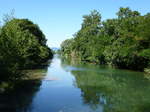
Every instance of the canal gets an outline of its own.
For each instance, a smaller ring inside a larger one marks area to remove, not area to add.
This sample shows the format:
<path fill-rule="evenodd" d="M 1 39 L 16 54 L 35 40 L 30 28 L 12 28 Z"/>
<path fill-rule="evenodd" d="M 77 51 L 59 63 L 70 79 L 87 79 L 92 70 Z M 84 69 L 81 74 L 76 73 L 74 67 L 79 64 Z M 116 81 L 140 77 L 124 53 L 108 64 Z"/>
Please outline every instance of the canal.
<path fill-rule="evenodd" d="M 27 82 L 23 88 L 18 88 L 13 92 L 9 94 L 0 96 L 0 112 L 150 112 L 150 76 L 146 75 L 141 72 L 137 72 L 126 70 L 122 70 L 104 66 L 100 66 L 88 64 L 83 64 L 72 61 L 67 61 L 62 59 L 57 56 L 55 56 L 51 63 L 45 71 L 45 76 L 43 80 L 37 81 L 33 81 Z"/>

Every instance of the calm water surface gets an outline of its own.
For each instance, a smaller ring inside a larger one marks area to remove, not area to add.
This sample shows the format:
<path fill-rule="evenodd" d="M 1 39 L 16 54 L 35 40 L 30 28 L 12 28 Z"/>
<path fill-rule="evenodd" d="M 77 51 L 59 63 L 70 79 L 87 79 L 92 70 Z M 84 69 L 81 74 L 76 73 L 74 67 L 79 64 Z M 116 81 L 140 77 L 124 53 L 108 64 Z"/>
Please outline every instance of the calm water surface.
<path fill-rule="evenodd" d="M 63 60 L 55 56 L 50 65 L 47 69 L 45 79 L 38 81 L 31 81 L 27 82 L 23 88 L 18 87 L 15 91 L 10 94 L 0 96 L 0 112 L 150 112 L 150 77 L 139 72 L 134 72 L 132 71 L 115 69 L 102 66 L 91 65 L 79 64 L 75 64 L 75 62 L 70 63 Z"/>

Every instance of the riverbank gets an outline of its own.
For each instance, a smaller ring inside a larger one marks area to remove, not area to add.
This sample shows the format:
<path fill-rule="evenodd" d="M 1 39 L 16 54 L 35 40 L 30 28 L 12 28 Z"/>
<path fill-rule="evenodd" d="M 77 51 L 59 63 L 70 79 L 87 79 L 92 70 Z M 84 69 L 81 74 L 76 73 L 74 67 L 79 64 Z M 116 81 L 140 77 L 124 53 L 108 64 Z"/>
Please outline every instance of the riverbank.
<path fill-rule="evenodd" d="M 122 7 L 118 10 L 117 15 L 117 17 L 115 18 L 108 19 L 104 21 L 101 20 L 101 13 L 95 10 L 91 11 L 90 13 L 83 16 L 83 21 L 81 25 L 81 28 L 74 34 L 73 38 L 67 39 L 61 43 L 61 53 L 65 56 L 69 56 L 72 58 L 77 57 L 84 61 L 92 63 L 105 64 L 109 64 L 117 67 L 122 69 L 129 69 L 139 71 L 147 71 L 150 67 L 150 32 L 149 34 L 150 14 L 148 13 L 142 16 L 139 11 L 132 10 L 128 7 L 124 8 Z"/>
<path fill-rule="evenodd" d="M 109 64 L 103 63 L 100 64 L 100 63 L 94 61 L 94 62 L 89 61 L 85 60 L 81 60 L 81 57 L 74 56 L 72 57 L 71 55 L 67 54 L 65 56 L 62 54 L 64 53 L 60 54 L 60 58 L 61 56 L 62 60 L 66 60 L 68 64 L 74 64 L 75 65 L 79 63 L 85 64 L 89 64 L 101 66 L 107 66 L 111 68 L 113 68 L 127 70 L 136 71 L 134 72 L 138 71 L 136 72 L 142 72 L 148 75 L 150 75 L 150 68 L 146 68 L 143 70 L 137 70 L 125 68 L 122 68 L 114 65 L 110 63 Z"/>
<path fill-rule="evenodd" d="M 22 84 L 28 81 L 38 81 L 43 79 L 46 75 L 47 70 L 43 69 L 36 69 L 34 70 L 24 70 L 23 73 L 26 74 L 25 76 L 18 80 L 13 81 L 1 82 L 0 87 L 0 94 L 2 94 L 8 91 L 9 91 L 13 90 L 16 86 L 17 85 L 24 85 Z M 30 85 L 33 86 L 35 85 Z"/>

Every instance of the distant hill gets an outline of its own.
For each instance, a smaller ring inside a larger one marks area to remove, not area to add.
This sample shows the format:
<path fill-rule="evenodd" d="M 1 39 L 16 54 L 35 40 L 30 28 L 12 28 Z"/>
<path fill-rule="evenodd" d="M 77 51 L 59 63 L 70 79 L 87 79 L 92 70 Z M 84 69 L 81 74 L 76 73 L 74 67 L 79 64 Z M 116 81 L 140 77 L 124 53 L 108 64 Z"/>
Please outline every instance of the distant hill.
<path fill-rule="evenodd" d="M 54 47 L 50 48 L 54 51 L 56 51 L 60 50 L 60 48 Z"/>

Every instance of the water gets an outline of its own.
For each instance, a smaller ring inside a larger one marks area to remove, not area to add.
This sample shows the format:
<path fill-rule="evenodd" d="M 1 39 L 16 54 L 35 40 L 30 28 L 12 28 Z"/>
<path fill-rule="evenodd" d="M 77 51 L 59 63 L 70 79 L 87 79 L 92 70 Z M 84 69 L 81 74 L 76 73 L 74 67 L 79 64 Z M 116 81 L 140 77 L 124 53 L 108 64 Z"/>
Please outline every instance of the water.
<path fill-rule="evenodd" d="M 55 56 L 47 70 L 46 73 L 45 79 L 37 81 L 29 81 L 25 82 L 23 88 L 17 87 L 13 92 L 0 96 L 0 112 L 150 112 L 150 77 L 140 72 L 134 72 L 132 71 L 115 69 L 102 66 L 79 64 L 74 63 L 76 62 L 69 63 L 66 61 L 62 60 L 56 56 Z"/>

